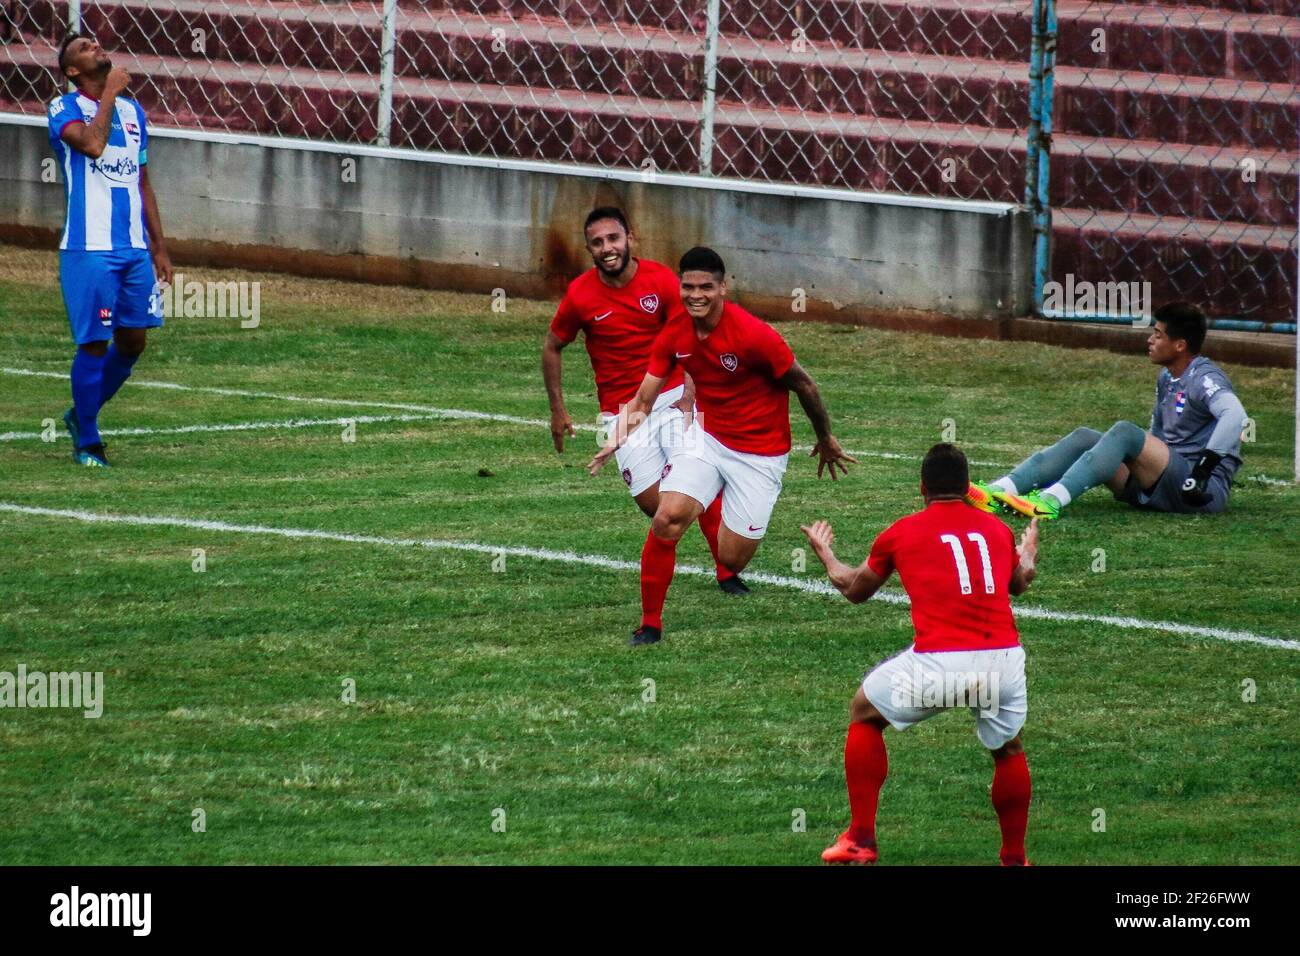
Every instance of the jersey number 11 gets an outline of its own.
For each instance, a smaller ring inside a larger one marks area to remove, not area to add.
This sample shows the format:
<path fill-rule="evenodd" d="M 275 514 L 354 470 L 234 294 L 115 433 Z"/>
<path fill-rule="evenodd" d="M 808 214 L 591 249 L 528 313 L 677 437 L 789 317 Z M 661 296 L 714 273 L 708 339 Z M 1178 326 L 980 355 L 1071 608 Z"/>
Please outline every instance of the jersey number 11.
<path fill-rule="evenodd" d="M 939 539 L 950 547 L 956 564 L 961 593 L 966 596 L 972 593 L 970 573 L 963 546 L 959 538 L 953 534 L 942 534 Z M 979 532 L 969 532 L 966 537 L 976 544 L 979 552 L 984 582 L 984 593 L 989 594 L 995 593 L 989 550 L 985 538 Z"/>

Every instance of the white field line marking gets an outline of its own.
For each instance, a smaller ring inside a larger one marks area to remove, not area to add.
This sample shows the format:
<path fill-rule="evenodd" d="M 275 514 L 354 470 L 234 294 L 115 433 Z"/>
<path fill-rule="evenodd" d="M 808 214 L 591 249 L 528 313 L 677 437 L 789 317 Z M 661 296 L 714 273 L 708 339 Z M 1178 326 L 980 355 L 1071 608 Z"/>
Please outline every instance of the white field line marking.
<path fill-rule="evenodd" d="M 549 421 L 458 409 L 447 409 L 418 404 L 351 400 L 303 396 L 237 389 L 185 385 L 173 383 L 132 380 L 131 387 L 137 387 L 196 392 L 231 397 L 268 399 L 292 402 L 338 406 L 375 408 L 422 413 L 443 418 L 495 421 L 521 425 L 549 427 Z M 22 376 L 67 379 L 69 375 L 62 373 L 0 367 L 2 373 Z M 578 425 L 582 429 L 596 431 L 595 425 Z"/>
<path fill-rule="evenodd" d="M 462 409 L 452 409 L 414 404 L 327 398 L 235 389 L 132 380 L 132 386 L 139 387 L 198 392 L 233 397 L 254 398 L 338 406 L 380 408 L 425 413 L 431 418 L 491 421 L 550 429 L 549 421 L 495 413 L 488 413 Z M 845 449 L 851 456 L 896 460 L 919 461 L 923 456 L 914 454 L 863 450 Z M 67 373 L 0 367 L 0 373 L 22 376 L 67 379 Z M 1250 475 L 1248 479 L 1272 486 L 1289 487 L 1295 483 L 1259 475 Z M 980 467 L 1009 468 L 1005 463 L 970 459 L 969 463 Z M 577 423 L 574 428 L 581 431 L 596 432 L 601 429 L 593 424 Z M 103 434 L 140 434 L 169 433 L 130 430 L 120 430 Z M 806 453 L 811 451 L 812 445 L 793 446 L 792 453 Z M 211 428 L 210 430 L 244 430 L 236 428 Z M 209 430 L 194 426 L 193 431 Z M 8 433 L 16 435 L 27 433 Z"/>
<path fill-rule="evenodd" d="M 232 397 L 269 399 L 282 401 L 357 407 L 392 409 L 426 413 L 432 418 L 493 421 L 526 426 L 550 428 L 549 421 L 502 414 L 443 408 L 414 404 L 326 398 L 213 387 L 191 386 L 174 383 L 139 381 L 132 379 L 133 387 L 151 388 L 198 392 Z M 855 457 L 870 457 L 891 460 L 922 460 L 920 455 L 864 450 L 845 449 Z M 22 376 L 67 379 L 64 373 L 5 367 L 0 367 L 0 373 Z M 574 428 L 581 431 L 598 432 L 600 427 L 592 424 L 577 423 Z M 971 461 L 975 466 L 1002 467 L 1001 463 Z M 131 431 L 122 430 L 115 434 L 149 434 L 163 432 Z M 812 446 L 795 446 L 791 452 L 810 452 Z M 8 433 L 16 436 L 31 437 L 28 433 Z M 203 430 L 195 426 L 194 431 Z"/>
<path fill-rule="evenodd" d="M 512 556 L 623 571 L 639 570 L 639 563 L 605 556 L 553 550 L 436 539 L 413 539 L 255 525 L 240 525 L 219 521 L 160 516 L 122 515 L 27 506 L 0 501 L 0 511 L 36 516 L 62 518 L 84 522 L 164 527 L 377 545 L 391 547 L 410 547 Z M 1127 630 L 1159 631 L 1184 636 L 1254 644 L 1300 651 L 1300 640 L 1275 638 L 1249 632 L 1136 618 L 1058 611 L 1029 606 L 1018 606 L 1015 611 L 1017 618 L 1100 624 Z M 815 594 L 836 595 L 835 589 L 821 579 L 806 579 L 760 572 L 747 573 L 746 577 L 753 581 Z M 715 569 L 678 564 L 677 573 L 700 576 L 713 576 Z M 875 599 L 898 605 L 910 604 L 906 596 L 896 592 L 878 592 Z"/>
<path fill-rule="evenodd" d="M 372 416 L 365 415 L 327 419 L 289 419 L 274 421 L 259 421 L 167 427 L 138 427 L 100 430 L 103 436 L 163 435 L 214 432 L 232 432 L 262 430 L 284 430 L 331 425 L 335 426 L 391 422 L 406 422 L 438 420 L 444 416 L 423 414 Z M 0 441 L 12 441 L 42 438 L 42 432 L 9 432 L 0 434 Z M 61 432 L 55 437 L 59 440 L 67 440 L 66 434 Z"/>

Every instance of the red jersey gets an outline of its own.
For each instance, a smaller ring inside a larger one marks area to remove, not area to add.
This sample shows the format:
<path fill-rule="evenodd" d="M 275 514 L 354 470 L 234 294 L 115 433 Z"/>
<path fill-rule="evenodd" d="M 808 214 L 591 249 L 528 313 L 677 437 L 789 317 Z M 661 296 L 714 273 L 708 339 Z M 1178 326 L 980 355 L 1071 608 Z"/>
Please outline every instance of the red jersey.
<path fill-rule="evenodd" d="M 562 341 L 569 344 L 582 330 L 596 381 L 599 407 L 604 412 L 617 414 L 621 406 L 631 402 L 646 373 L 651 347 L 669 315 L 669 308 L 680 301 L 680 285 L 677 275 L 661 263 L 638 258 L 637 272 L 632 281 L 622 288 L 613 288 L 602 282 L 595 267 L 585 272 L 570 284 L 549 329 Z M 663 385 L 664 392 L 683 383 L 683 375 L 679 371 Z"/>
<path fill-rule="evenodd" d="M 870 568 L 884 578 L 896 568 L 910 597 L 916 652 L 983 650 L 1018 646 L 1019 640 L 1009 601 L 1009 583 L 1019 560 L 1012 530 L 996 517 L 957 500 L 933 502 L 924 509 L 898 520 L 876 538 L 868 559 Z"/>
<path fill-rule="evenodd" d="M 683 368 L 695 382 L 695 399 L 701 427 L 724 446 L 738 452 L 770 456 L 782 455 L 790 451 L 789 392 L 778 380 L 794 365 L 795 357 L 779 332 L 741 307 L 725 301 L 719 323 L 703 340 L 698 337 L 692 318 L 679 303 L 653 346 L 648 372 L 660 378 Z"/>

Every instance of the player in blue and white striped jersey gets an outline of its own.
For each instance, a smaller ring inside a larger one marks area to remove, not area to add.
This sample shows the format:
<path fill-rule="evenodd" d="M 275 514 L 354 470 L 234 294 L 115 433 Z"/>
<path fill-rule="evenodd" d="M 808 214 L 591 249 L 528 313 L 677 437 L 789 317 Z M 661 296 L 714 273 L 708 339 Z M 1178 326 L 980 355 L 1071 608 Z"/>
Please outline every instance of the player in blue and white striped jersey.
<path fill-rule="evenodd" d="M 163 325 L 161 298 L 155 294 L 155 278 L 169 284 L 173 276 L 156 200 L 147 176 L 148 128 L 144 111 L 138 103 L 122 95 L 131 77 L 116 67 L 95 40 L 70 34 L 60 49 L 59 69 L 76 87 L 76 91 L 60 96 L 49 104 L 49 140 L 64 176 L 68 211 L 60 246 L 60 280 L 70 326 L 77 349 L 71 369 L 72 405 L 63 418 L 73 442 L 73 457 L 80 465 L 107 467 L 107 461 L 98 428 L 98 413 L 127 379 L 146 344 L 146 330 Z"/>

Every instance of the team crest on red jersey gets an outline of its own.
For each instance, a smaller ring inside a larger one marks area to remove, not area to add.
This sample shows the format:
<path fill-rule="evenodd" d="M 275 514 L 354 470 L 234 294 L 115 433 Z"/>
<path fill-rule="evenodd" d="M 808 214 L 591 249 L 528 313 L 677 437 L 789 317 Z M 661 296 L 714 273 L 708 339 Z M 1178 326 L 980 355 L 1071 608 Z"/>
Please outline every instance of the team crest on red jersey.
<path fill-rule="evenodd" d="M 626 484 L 630 487 L 632 483 L 632 474 L 630 470 L 626 468 L 622 470 L 622 477 Z"/>
<path fill-rule="evenodd" d="M 644 310 L 649 313 L 655 313 L 659 306 L 659 298 L 657 294 L 649 294 L 640 298 L 639 303 Z"/>
<path fill-rule="evenodd" d="M 723 367 L 730 372 L 734 372 L 738 367 L 738 357 L 733 353 L 725 353 L 720 356 L 720 360 Z"/>

